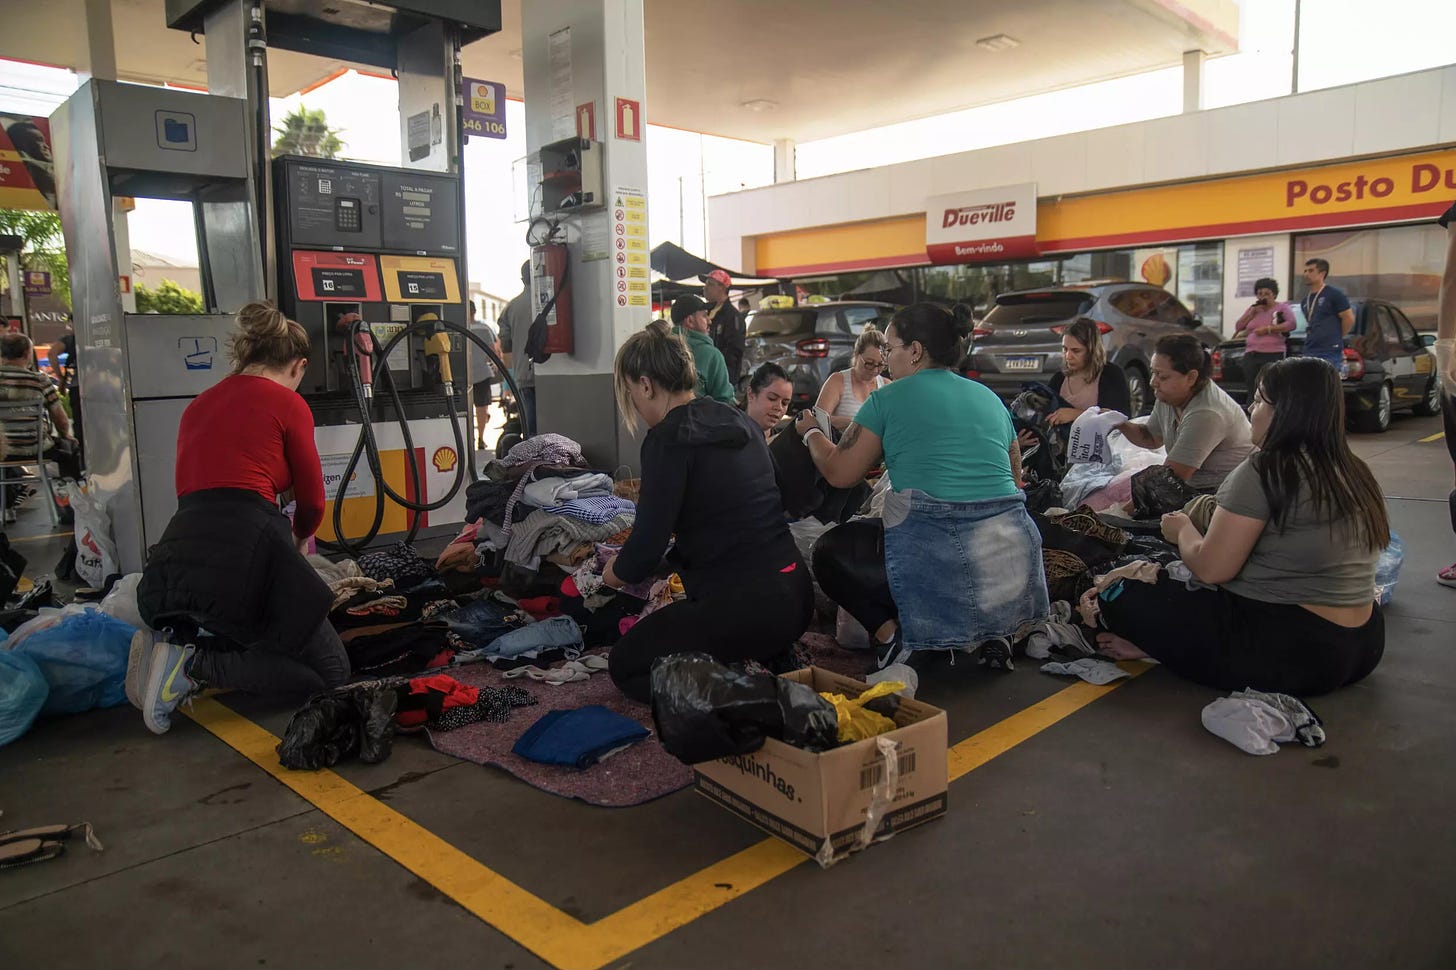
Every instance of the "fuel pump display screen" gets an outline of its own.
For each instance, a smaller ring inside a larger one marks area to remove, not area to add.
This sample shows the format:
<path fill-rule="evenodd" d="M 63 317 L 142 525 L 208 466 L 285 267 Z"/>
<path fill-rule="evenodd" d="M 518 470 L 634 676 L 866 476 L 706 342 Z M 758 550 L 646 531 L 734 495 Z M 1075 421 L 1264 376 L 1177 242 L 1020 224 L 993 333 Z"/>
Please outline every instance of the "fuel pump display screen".
<path fill-rule="evenodd" d="M 333 298 L 347 297 L 352 298 L 362 298 L 366 296 L 366 289 L 364 273 L 356 269 L 335 269 L 314 267 L 311 272 L 315 292 Z"/>
<path fill-rule="evenodd" d="M 445 282 L 443 274 L 439 273 L 400 271 L 398 275 L 399 288 L 406 299 L 439 300 L 447 299 Z"/>
<path fill-rule="evenodd" d="M 309 246 L 346 246 L 350 248 L 377 248 L 381 246 L 380 175 L 376 172 L 358 171 L 326 164 L 290 164 L 287 169 L 287 214 L 292 245 Z"/>
<path fill-rule="evenodd" d="M 421 173 L 385 172 L 382 176 L 383 248 L 424 253 L 458 253 L 460 249 L 459 200 L 459 184 L 453 179 Z"/>

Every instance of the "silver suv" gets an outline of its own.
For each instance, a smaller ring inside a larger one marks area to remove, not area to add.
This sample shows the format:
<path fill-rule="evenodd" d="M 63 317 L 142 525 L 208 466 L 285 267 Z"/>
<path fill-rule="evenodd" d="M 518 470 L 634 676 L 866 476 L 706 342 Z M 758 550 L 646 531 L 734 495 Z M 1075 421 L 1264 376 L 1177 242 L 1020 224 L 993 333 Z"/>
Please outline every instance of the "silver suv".
<path fill-rule="evenodd" d="M 985 384 L 1007 399 L 1015 396 L 1026 382 L 1046 382 L 1062 367 L 1061 338 L 1066 326 L 1081 316 L 1098 321 L 1108 358 L 1125 371 L 1135 416 L 1149 412 L 1154 401 L 1149 382 L 1150 360 L 1158 339 L 1169 334 L 1192 333 L 1210 351 L 1223 340 L 1166 290 L 1146 284 L 1115 282 L 1019 291 L 999 295 L 992 309 L 974 330 L 971 346 L 961 365 L 962 374 Z"/>
<path fill-rule="evenodd" d="M 779 309 L 761 309 L 748 314 L 740 392 L 744 393 L 749 379 L 756 368 L 767 361 L 776 362 L 785 370 L 794 388 L 790 411 L 796 413 L 816 400 L 823 385 L 832 373 L 847 368 L 851 362 L 854 343 L 867 323 L 884 332 L 895 309 L 892 304 L 864 301 L 842 301 L 811 304 Z"/>

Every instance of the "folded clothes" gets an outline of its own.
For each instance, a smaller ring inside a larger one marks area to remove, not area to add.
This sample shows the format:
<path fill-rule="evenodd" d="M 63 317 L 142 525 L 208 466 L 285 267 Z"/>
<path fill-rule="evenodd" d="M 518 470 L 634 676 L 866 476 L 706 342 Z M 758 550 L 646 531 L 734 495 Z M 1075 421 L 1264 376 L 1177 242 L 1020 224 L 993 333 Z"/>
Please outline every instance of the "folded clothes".
<path fill-rule="evenodd" d="M 619 750 L 648 737 L 650 732 L 636 721 L 597 704 L 571 710 L 554 710 L 544 715 L 521 736 L 512 749 L 515 754 L 534 762 L 587 769 Z"/>
<path fill-rule="evenodd" d="M 544 509 L 554 515 L 567 516 L 590 524 L 599 525 L 609 522 L 621 514 L 635 514 L 636 504 L 609 494 L 576 498 Z"/>
<path fill-rule="evenodd" d="M 601 541 L 631 527 L 635 519 L 635 512 L 622 512 L 603 524 L 596 524 L 539 509 L 516 524 L 508 538 L 501 532 L 494 533 L 487 527 L 483 527 L 481 535 L 489 540 L 496 549 L 504 548 L 506 560 L 531 570 L 537 569 L 542 558 L 558 551 L 574 549 L 583 543 Z"/>
<path fill-rule="evenodd" d="M 611 496 L 613 483 L 609 476 L 599 473 L 589 473 L 572 477 L 540 478 L 527 484 L 522 493 L 522 500 L 538 508 L 547 508 L 577 499 L 592 496 Z"/>

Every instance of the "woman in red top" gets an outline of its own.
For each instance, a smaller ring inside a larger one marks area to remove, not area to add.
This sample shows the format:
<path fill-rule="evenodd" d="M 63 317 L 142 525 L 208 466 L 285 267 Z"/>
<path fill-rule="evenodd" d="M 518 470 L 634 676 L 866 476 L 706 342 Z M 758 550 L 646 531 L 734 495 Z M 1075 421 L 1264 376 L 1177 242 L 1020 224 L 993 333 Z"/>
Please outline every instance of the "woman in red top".
<path fill-rule="evenodd" d="M 324 491 L 311 411 L 296 391 L 306 369 L 310 344 L 304 329 L 270 304 L 255 301 L 238 312 L 239 329 L 232 339 L 233 374 L 197 397 L 185 410 L 179 427 L 176 478 L 179 508 L 157 545 L 152 548 L 138 590 L 139 613 L 151 628 L 133 638 L 126 682 L 128 696 L 154 733 L 164 733 L 178 704 L 204 686 L 234 688 L 268 695 L 305 695 L 346 682 L 349 675 L 348 655 L 327 617 L 333 596 L 302 555 L 324 513 Z M 278 496 L 292 489 L 298 506 L 292 525 L 278 508 Z"/>

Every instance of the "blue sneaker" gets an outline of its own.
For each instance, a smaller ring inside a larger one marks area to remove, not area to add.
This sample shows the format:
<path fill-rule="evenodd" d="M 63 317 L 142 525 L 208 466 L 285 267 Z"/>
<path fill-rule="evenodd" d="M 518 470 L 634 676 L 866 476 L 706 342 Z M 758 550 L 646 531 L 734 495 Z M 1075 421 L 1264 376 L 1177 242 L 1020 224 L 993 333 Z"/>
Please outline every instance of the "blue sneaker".
<path fill-rule="evenodd" d="M 141 708 L 146 727 L 156 734 L 166 733 L 170 727 L 170 715 L 180 705 L 200 690 L 200 686 L 187 675 L 186 668 L 195 651 L 193 645 L 179 645 L 163 641 L 155 642 L 142 673 L 143 691 L 141 697 Z"/>
<path fill-rule="evenodd" d="M 155 641 L 154 634 L 149 629 L 139 628 L 132 636 L 124 684 L 127 700 L 138 710 L 142 710 L 142 699 L 145 688 L 145 678 L 143 673 L 148 664 Z"/>

